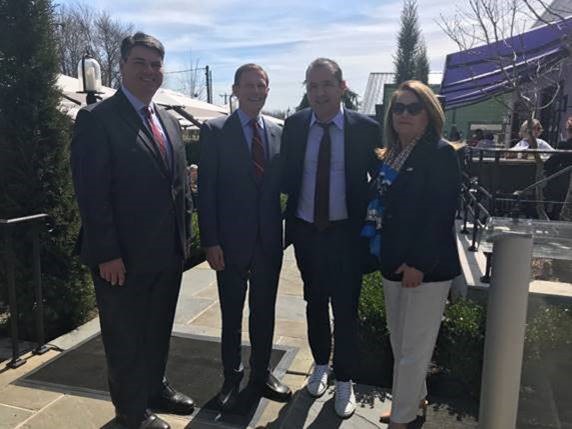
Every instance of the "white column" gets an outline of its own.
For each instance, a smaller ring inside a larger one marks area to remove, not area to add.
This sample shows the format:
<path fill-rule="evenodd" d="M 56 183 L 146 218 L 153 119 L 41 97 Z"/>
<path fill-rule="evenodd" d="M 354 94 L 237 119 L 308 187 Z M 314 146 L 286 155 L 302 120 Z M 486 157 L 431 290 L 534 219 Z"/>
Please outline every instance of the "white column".
<path fill-rule="evenodd" d="M 522 364 L 531 267 L 530 266 L 533 241 L 531 236 L 504 234 L 495 239 L 493 245 L 491 285 L 489 291 L 484 357 L 479 419 L 479 428 L 484 429 L 514 429 L 516 424 Z"/>

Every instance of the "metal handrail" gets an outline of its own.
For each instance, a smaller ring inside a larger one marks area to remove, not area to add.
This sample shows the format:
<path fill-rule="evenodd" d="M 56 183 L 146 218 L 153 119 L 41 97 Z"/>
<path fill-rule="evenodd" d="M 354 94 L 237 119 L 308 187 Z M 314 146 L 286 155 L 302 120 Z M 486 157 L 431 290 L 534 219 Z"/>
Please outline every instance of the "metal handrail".
<path fill-rule="evenodd" d="M 50 350 L 45 344 L 45 338 L 41 271 L 39 229 L 42 221 L 49 216 L 46 214 L 37 214 L 29 216 L 9 219 L 0 219 L 0 229 L 3 233 L 4 238 L 5 258 L 9 299 L 10 321 L 12 349 L 12 360 L 6 365 L 10 368 L 17 368 L 26 362 L 20 358 L 19 348 L 17 315 L 18 316 L 16 291 L 15 280 L 15 265 L 13 243 L 13 229 L 24 224 L 28 224 L 31 229 L 34 282 L 34 290 L 36 302 L 35 317 L 36 315 L 36 334 L 37 345 L 33 352 L 35 354 L 42 354 Z"/>

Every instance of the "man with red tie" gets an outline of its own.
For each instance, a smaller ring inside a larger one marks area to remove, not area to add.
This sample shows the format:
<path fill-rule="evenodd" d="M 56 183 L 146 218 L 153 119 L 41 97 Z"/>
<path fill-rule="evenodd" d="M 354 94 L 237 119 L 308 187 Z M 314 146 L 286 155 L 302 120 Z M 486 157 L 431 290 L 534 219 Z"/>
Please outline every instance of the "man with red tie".
<path fill-rule="evenodd" d="M 282 221 L 280 201 L 280 180 L 279 161 L 281 128 L 259 116 L 269 90 L 267 73 L 257 64 L 245 64 L 236 70 L 232 89 L 239 102 L 239 107 L 232 115 L 207 121 L 201 128 L 200 141 L 201 152 L 198 177 L 199 211 L 199 224 L 202 245 L 205 249 L 209 265 L 216 271 L 222 318 L 222 355 L 224 382 L 218 397 L 219 404 L 224 411 L 235 406 L 244 370 L 241 357 L 241 330 L 243 309 L 247 290 L 249 303 L 249 330 L 251 346 L 250 369 L 250 383 L 262 396 L 279 401 L 288 401 L 292 392 L 274 376 L 269 366 L 274 328 L 275 306 L 279 274 L 282 262 Z"/>
<path fill-rule="evenodd" d="M 114 95 L 102 102 L 85 107 L 77 115 L 71 149 L 72 172 L 82 223 L 82 230 L 78 244 L 81 259 L 91 270 L 99 312 L 102 338 L 106 354 L 110 395 L 117 412 L 117 422 L 129 428 L 166 429 L 170 426 L 150 410 L 189 415 L 195 407 L 191 399 L 173 389 L 164 377 L 171 333 L 180 284 L 189 228 L 190 199 L 186 183 L 186 158 L 179 125 L 176 119 L 151 101 L 163 80 L 164 47 L 158 39 L 139 32 L 124 39 L 121 46 L 121 61 L 122 85 Z"/>

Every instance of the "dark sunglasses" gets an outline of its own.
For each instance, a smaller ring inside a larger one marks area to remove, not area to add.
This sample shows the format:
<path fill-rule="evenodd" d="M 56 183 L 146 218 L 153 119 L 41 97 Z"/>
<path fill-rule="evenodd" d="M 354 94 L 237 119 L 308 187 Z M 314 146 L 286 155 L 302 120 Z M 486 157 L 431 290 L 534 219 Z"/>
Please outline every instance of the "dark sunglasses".
<path fill-rule="evenodd" d="M 418 115 L 424 108 L 421 102 L 417 102 L 406 104 L 398 102 L 393 105 L 392 111 L 394 114 L 401 115 L 406 111 L 411 115 L 414 116 Z"/>

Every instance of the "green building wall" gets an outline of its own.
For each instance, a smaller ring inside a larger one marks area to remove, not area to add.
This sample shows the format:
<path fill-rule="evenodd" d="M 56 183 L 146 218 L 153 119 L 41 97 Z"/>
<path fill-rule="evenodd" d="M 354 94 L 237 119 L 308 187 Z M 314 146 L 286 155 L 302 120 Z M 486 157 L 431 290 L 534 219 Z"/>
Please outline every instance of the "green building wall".
<path fill-rule="evenodd" d="M 449 110 L 446 111 L 446 120 L 444 128 L 445 137 L 447 137 L 454 124 L 462 134 L 463 140 L 471 137 L 475 129 L 483 125 L 493 128 L 499 128 L 499 131 L 492 130 L 493 134 L 498 135 L 497 141 L 502 141 L 503 136 L 498 134 L 502 132 L 501 128 L 506 115 L 507 110 L 504 104 L 494 99 L 491 99 L 472 105 Z M 384 106 L 388 106 L 390 98 L 397 88 L 397 84 L 386 84 L 384 87 L 384 96 L 383 100 Z M 437 95 L 440 89 L 440 85 L 429 85 Z M 510 94 L 502 96 L 507 104 L 510 103 Z"/>

